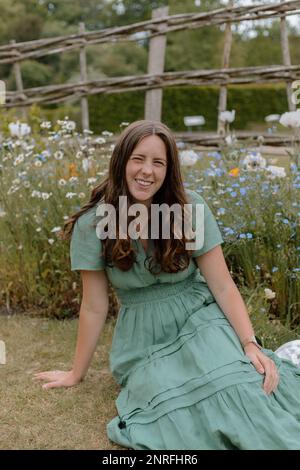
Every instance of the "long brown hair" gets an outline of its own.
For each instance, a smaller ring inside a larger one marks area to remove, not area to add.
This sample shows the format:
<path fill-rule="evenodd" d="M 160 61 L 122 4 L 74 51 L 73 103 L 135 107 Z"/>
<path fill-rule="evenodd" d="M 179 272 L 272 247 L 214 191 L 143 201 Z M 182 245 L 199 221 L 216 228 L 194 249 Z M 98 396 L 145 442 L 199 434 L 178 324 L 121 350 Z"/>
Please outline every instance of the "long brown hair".
<path fill-rule="evenodd" d="M 119 137 L 114 148 L 110 162 L 108 176 L 98 185 L 92 191 L 90 199 L 83 207 L 66 221 L 60 237 L 69 240 L 75 223 L 80 216 L 101 201 L 114 206 L 116 210 L 116 216 L 117 238 L 102 240 L 103 248 L 103 256 L 107 265 L 113 265 L 124 271 L 130 270 L 136 260 L 136 256 L 131 239 L 118 239 L 119 214 L 118 209 L 119 196 L 127 196 L 129 201 L 132 201 L 126 181 L 125 172 L 127 163 L 134 149 L 143 138 L 154 134 L 161 138 L 166 147 L 167 155 L 167 171 L 164 182 L 158 191 L 154 194 L 152 203 L 157 204 L 166 203 L 170 206 L 175 203 L 180 204 L 183 211 L 183 206 L 188 203 L 183 185 L 177 148 L 174 136 L 168 127 L 159 121 L 140 120 L 132 123 L 125 129 Z M 189 266 L 191 253 L 185 249 L 185 240 L 184 232 L 181 239 L 174 238 L 174 219 L 172 211 L 170 217 L 170 239 L 160 239 L 154 240 L 154 256 L 146 258 L 147 264 L 147 269 L 155 275 L 162 271 L 172 273 L 184 270 Z"/>

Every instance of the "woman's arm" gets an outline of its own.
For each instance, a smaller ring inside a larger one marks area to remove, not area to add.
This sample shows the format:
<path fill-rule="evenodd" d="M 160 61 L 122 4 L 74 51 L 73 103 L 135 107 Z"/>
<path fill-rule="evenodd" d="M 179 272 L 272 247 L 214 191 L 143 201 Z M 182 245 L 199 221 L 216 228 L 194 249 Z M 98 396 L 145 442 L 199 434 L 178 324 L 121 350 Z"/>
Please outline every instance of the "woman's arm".
<path fill-rule="evenodd" d="M 206 253 L 196 258 L 198 266 L 218 304 L 228 319 L 242 343 L 248 338 L 254 335 L 254 331 L 244 302 L 239 291 L 230 274 L 220 246 L 219 245 Z M 265 392 L 269 394 L 275 390 L 279 382 L 279 374 L 275 363 L 268 357 L 253 343 L 248 343 L 244 348 L 245 353 L 249 358 L 258 372 L 265 375 L 263 387 Z"/>
<path fill-rule="evenodd" d="M 201 273 L 204 277 L 210 289 L 218 304 L 225 314 L 236 332 L 241 342 L 246 339 L 254 335 L 253 328 L 244 302 L 239 291 L 230 274 L 220 245 L 219 245 L 201 256 L 197 257 L 196 260 Z"/>
<path fill-rule="evenodd" d="M 74 385 L 80 382 L 84 377 L 88 369 L 94 353 L 99 337 L 104 326 L 108 311 L 108 283 L 105 271 L 81 271 L 83 290 L 83 294 L 79 317 L 79 321 L 77 341 L 72 371 L 51 371 L 34 374 L 34 378 L 38 380 L 45 380 L 49 381 L 43 385 L 43 388 L 66 387 Z"/>

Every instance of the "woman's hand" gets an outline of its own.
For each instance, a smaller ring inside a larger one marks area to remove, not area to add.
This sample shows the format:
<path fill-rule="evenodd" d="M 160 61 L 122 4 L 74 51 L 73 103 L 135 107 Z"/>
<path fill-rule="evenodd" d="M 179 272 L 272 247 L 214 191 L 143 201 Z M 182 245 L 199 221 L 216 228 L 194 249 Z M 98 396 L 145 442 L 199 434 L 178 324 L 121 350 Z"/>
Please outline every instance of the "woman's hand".
<path fill-rule="evenodd" d="M 77 384 L 82 380 L 75 377 L 73 371 L 63 371 L 55 370 L 53 371 L 49 371 L 37 373 L 33 375 L 33 380 L 41 380 L 48 381 L 42 387 L 43 389 L 47 389 L 63 387 L 70 387 Z"/>
<path fill-rule="evenodd" d="M 255 344 L 250 343 L 245 346 L 244 350 L 246 355 L 247 355 L 258 372 L 262 374 L 265 374 L 265 378 L 263 388 L 266 393 L 270 394 L 277 388 L 279 381 L 279 373 L 277 368 L 273 360 L 266 356 Z"/>

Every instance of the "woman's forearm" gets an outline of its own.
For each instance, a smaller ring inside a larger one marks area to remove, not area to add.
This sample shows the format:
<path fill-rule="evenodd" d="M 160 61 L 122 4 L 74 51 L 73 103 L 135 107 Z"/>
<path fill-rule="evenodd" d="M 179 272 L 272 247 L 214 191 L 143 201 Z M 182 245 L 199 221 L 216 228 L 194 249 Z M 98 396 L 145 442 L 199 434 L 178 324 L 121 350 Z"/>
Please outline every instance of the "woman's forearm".
<path fill-rule="evenodd" d="M 89 311 L 82 306 L 81 306 L 79 318 L 78 334 L 73 366 L 73 374 L 79 381 L 84 377 L 88 369 L 98 342 L 99 337 L 105 323 L 108 311 L 108 307 L 104 306 L 103 311 L 101 312 L 93 312 Z"/>
<path fill-rule="evenodd" d="M 255 334 L 249 316 L 246 306 L 242 297 L 237 287 L 233 281 L 232 284 L 219 293 L 215 293 L 215 298 L 218 304 L 225 314 L 238 336 L 241 342 L 246 338 L 248 338 Z"/>

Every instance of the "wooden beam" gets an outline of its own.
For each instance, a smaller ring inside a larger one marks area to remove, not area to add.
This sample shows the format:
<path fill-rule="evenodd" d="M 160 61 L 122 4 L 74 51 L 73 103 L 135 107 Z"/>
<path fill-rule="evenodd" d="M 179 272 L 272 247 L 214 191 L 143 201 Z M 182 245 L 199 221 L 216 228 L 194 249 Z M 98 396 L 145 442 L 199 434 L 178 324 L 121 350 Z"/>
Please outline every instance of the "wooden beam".
<path fill-rule="evenodd" d="M 162 74 L 164 71 L 166 44 L 166 36 L 164 33 L 165 26 L 163 22 L 160 26 L 161 35 L 151 38 L 149 46 L 148 67 L 148 74 L 151 75 Z M 162 103 L 163 93 L 162 89 L 153 89 L 146 92 L 145 101 L 145 119 L 148 120 L 161 121 L 162 109 Z M 168 7 L 164 7 L 153 10 L 152 15 L 152 19 L 162 18 L 168 15 Z"/>

